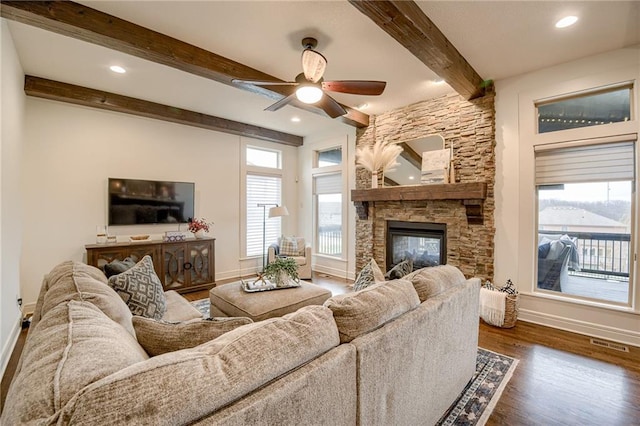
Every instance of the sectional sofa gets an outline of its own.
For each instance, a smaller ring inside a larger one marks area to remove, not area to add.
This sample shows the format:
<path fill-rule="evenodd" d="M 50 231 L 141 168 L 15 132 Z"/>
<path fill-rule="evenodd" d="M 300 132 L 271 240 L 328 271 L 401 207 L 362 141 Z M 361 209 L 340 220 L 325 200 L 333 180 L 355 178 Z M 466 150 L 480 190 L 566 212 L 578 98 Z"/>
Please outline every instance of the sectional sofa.
<path fill-rule="evenodd" d="M 122 299 L 108 285 L 102 271 L 78 262 L 64 262 L 45 277 L 32 325 L 0 419 L 0 424 L 84 424 L 88 425 L 119 424 L 164 425 L 201 424 L 243 425 L 254 424 L 303 425 L 434 425 L 473 376 L 477 351 L 479 279 L 466 280 L 459 270 L 448 266 L 424 269 L 404 279 L 377 284 L 363 290 L 331 298 L 322 306 L 308 306 L 286 316 L 253 323 L 246 321 L 197 346 L 150 356 L 141 343 L 141 333 Z M 175 301 L 172 316 L 193 316 L 188 307 Z M 182 327 L 181 323 L 161 326 Z"/>

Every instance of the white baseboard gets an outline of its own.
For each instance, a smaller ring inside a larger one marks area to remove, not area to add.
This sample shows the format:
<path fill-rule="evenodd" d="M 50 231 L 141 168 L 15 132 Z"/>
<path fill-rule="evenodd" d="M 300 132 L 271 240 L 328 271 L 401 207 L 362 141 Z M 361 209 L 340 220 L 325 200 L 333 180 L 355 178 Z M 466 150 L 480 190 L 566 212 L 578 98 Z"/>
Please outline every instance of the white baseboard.
<path fill-rule="evenodd" d="M 518 320 L 537 324 L 589 336 L 640 347 L 640 333 L 622 329 L 587 322 L 533 311 L 520 308 L 518 314 Z"/>
<path fill-rule="evenodd" d="M 256 268 L 246 268 L 244 269 L 240 269 L 222 272 L 223 273 L 216 273 L 216 281 L 221 281 L 231 279 L 238 279 L 243 276 L 254 275 L 257 273 Z"/>
<path fill-rule="evenodd" d="M 344 273 L 346 272 L 342 269 L 334 268 L 326 266 L 318 265 L 313 266 L 313 271 L 319 273 L 324 273 L 333 276 L 341 278 L 353 279 L 355 278 L 348 276 L 354 274 Z"/>
<path fill-rule="evenodd" d="M 23 312 L 25 316 L 33 314 L 34 310 L 35 312 L 36 302 L 30 302 L 32 303 L 27 303 L 23 304 L 22 309 Z"/>
<path fill-rule="evenodd" d="M 20 316 L 16 321 L 14 328 L 12 330 L 8 340 L 4 344 L 2 351 L 2 355 L 1 362 L 2 360 L 1 368 L 1 372 L 0 377 L 3 377 L 7 366 L 14 349 L 19 336 L 22 329 L 22 319 Z"/>

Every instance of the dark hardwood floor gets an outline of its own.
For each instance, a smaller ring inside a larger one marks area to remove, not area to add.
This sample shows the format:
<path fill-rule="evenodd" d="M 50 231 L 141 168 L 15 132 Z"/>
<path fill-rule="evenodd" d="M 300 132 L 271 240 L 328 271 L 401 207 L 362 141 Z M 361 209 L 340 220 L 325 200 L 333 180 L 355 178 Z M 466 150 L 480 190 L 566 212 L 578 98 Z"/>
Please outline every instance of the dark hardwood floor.
<path fill-rule="evenodd" d="M 502 329 L 480 323 L 479 346 L 519 359 L 519 364 L 487 423 L 491 426 L 517 426 L 521 425 L 568 426 L 578 425 L 623 426 L 640 425 L 640 348 L 630 347 L 628 353 L 600 347 L 590 344 L 589 337 L 520 321 L 513 329 Z M 349 291 L 349 281 L 323 274 L 314 273 L 313 282 L 330 289 L 335 295 Z M 1 400 L 3 406 L 9 383 L 17 364 L 26 333 L 22 333 L 2 381 Z M 208 290 L 183 295 L 191 301 L 208 297 Z M 235 280 L 227 280 L 218 284 L 222 285 Z"/>

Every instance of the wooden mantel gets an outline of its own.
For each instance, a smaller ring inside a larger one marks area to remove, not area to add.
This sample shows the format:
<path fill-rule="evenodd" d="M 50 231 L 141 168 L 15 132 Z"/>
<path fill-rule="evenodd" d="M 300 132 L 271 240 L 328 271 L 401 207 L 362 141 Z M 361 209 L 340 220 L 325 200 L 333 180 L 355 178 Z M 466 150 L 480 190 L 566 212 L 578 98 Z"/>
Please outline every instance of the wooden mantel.
<path fill-rule="evenodd" d="M 357 189 L 351 191 L 351 200 L 355 204 L 358 216 L 362 220 L 367 219 L 369 202 L 400 201 L 439 200 L 460 200 L 465 207 L 469 224 L 483 224 L 483 202 L 486 197 L 487 189 L 487 182 L 471 182 L 469 183 L 441 184 L 387 187 L 368 189 Z"/>

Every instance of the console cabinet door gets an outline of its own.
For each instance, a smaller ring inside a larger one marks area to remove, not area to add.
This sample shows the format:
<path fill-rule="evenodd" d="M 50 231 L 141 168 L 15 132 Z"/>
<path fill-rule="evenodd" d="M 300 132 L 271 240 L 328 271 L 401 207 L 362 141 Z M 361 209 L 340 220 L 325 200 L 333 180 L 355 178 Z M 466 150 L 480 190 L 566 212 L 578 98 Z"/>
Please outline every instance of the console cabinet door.
<path fill-rule="evenodd" d="M 187 284 L 185 274 L 185 270 L 186 248 L 185 244 L 168 244 L 163 246 L 162 252 L 163 254 L 163 267 L 164 273 L 162 281 L 165 290 L 174 290 L 178 291 L 186 289 Z"/>
<path fill-rule="evenodd" d="M 126 257 L 130 257 L 137 262 L 141 260 L 145 256 L 150 256 L 153 262 L 155 272 L 158 277 L 162 277 L 162 268 L 161 251 L 160 246 L 156 244 L 152 245 L 142 245 L 138 246 L 134 244 L 128 248 Z"/>
<path fill-rule="evenodd" d="M 142 259 L 145 255 L 149 255 L 152 260 L 156 274 L 161 278 L 162 272 L 161 252 L 159 244 L 151 245 L 137 245 L 103 246 L 96 248 L 87 249 L 87 264 L 98 267 L 103 270 L 105 264 L 112 262 L 114 260 L 123 260 L 129 256 L 136 262 Z"/>
<path fill-rule="evenodd" d="M 124 247 L 104 247 L 106 248 L 93 249 L 87 250 L 87 264 L 97 267 L 103 271 L 104 265 L 109 263 L 115 260 L 122 260 L 127 257 L 127 249 Z"/>
<path fill-rule="evenodd" d="M 213 241 L 205 241 L 199 242 L 197 241 L 188 243 L 189 261 L 188 270 L 184 272 L 188 275 L 188 286 L 196 286 L 214 282 L 212 265 L 213 263 Z"/>

